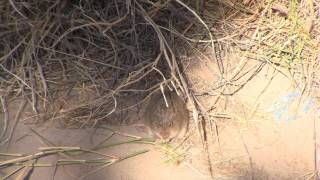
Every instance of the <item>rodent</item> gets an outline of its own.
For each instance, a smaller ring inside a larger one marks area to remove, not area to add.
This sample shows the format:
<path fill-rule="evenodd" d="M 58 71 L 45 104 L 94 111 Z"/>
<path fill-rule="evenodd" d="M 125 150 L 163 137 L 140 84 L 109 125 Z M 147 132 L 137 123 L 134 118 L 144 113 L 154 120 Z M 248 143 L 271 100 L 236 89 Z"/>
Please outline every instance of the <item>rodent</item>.
<path fill-rule="evenodd" d="M 152 95 L 150 101 L 147 106 L 145 110 L 143 123 L 148 129 L 148 133 L 154 138 L 165 140 L 171 140 L 174 138 L 182 138 L 186 133 L 188 129 L 189 123 L 189 112 L 182 98 L 178 96 L 176 92 L 172 91 L 164 91 L 164 95 L 159 91 Z M 165 100 L 164 96 L 165 96 L 168 106 L 167 108 Z"/>

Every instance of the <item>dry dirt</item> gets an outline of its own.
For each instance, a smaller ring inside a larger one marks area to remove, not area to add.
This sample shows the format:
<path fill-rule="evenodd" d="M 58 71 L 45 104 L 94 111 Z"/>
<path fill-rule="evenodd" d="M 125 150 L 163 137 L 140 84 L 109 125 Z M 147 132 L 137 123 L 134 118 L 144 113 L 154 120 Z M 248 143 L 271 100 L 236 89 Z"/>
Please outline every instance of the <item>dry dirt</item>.
<path fill-rule="evenodd" d="M 307 179 L 312 176 L 314 169 L 314 122 L 319 117 L 316 99 L 309 97 L 300 97 L 298 90 L 291 87 L 290 81 L 279 73 L 274 76 L 271 69 L 265 68 L 242 89 L 236 95 L 223 99 L 224 105 L 219 111 L 229 115 L 225 118 L 216 119 L 219 135 L 219 144 L 214 131 L 212 133 L 210 152 L 214 178 L 219 179 Z M 147 180 L 151 179 L 158 180 L 169 180 L 174 179 L 188 180 L 209 179 L 206 157 L 196 133 L 191 131 L 192 136 L 183 146 L 186 153 L 186 159 L 179 163 L 166 163 L 165 151 L 161 148 L 149 145 L 133 144 L 128 144 L 100 150 L 102 154 L 120 156 L 143 150 L 150 150 L 149 152 L 127 159 L 90 174 L 97 167 L 85 165 L 72 165 L 61 167 L 39 167 L 35 168 L 29 180 L 41 180 L 46 179 L 67 180 L 83 178 L 93 180 Z M 48 146 L 44 139 L 48 140 L 54 146 L 82 147 L 90 149 L 110 135 L 111 131 L 104 128 L 92 129 L 66 129 L 58 128 L 55 122 L 49 122 L 39 125 L 29 125 L 20 121 L 15 132 L 12 143 L 7 152 L 4 146 L 0 147 L 0 152 L 21 153 L 29 153 L 36 152 L 38 148 Z M 189 65 L 186 72 L 195 90 L 200 94 L 214 86 L 218 76 L 215 63 L 195 58 L 194 63 Z M 133 127 L 118 126 L 110 128 L 124 133 L 144 136 Z M 202 95 L 197 97 L 209 108 L 217 96 Z M 54 162 L 65 157 L 61 156 L 51 156 L 40 160 L 40 162 Z M 121 141 L 129 138 L 116 134 L 108 143 Z M 13 167 L 9 169 L 0 169 L 0 177 L 17 167 Z M 86 159 L 95 158 L 92 154 L 75 157 L 79 159 Z M 10 109 L 13 113 L 18 107 L 12 104 Z M 316 137 L 320 138 L 319 132 Z M 319 127 L 319 122 L 315 127 Z M 269 83 L 272 76 L 273 80 Z"/>

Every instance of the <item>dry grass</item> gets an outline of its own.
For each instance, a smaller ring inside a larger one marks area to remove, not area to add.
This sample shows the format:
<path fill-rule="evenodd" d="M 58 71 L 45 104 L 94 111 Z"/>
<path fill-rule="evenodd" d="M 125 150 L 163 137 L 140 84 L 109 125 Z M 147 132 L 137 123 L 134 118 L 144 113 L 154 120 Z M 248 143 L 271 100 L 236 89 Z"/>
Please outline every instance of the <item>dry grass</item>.
<path fill-rule="evenodd" d="M 0 144 L 10 144 L 15 128 L 8 130 L 9 119 L 8 104 L 18 98 L 23 98 L 32 109 L 37 123 L 47 120 L 60 120 L 67 127 L 95 126 L 116 112 L 125 110 L 142 102 L 144 98 L 154 91 L 164 86 L 168 86 L 192 98 L 189 92 L 187 82 L 181 70 L 181 64 L 176 55 L 177 43 L 181 43 L 178 49 L 188 48 L 182 44 L 185 40 L 184 35 L 193 26 L 197 27 L 197 31 L 205 36 L 209 35 L 213 44 L 213 38 L 204 22 L 198 22 L 202 19 L 185 4 L 179 1 L 175 3 L 168 1 L 106 1 L 41 1 L 36 0 L 26 1 L 10 1 L 0 1 L 0 75 L 0 94 L 4 118 L 1 123 Z M 53 144 L 47 144 L 54 148 L 16 157 L 6 154 L 0 154 L 10 157 L 1 162 L 1 168 L 19 166 L 16 170 L 5 177 L 5 179 L 29 166 L 36 167 L 36 160 L 49 155 L 65 153 L 79 148 L 63 148 L 55 149 Z M 87 98 L 81 99 L 72 106 L 68 106 L 71 97 L 80 96 L 84 92 L 91 95 Z M 138 97 L 138 102 L 124 107 L 121 103 L 121 99 L 132 97 Z M 106 164 L 117 162 L 111 159 L 102 162 Z M 16 125 L 20 118 L 20 109 L 16 118 Z M 197 4 L 197 12 L 201 10 L 201 4 Z"/>
<path fill-rule="evenodd" d="M 101 1 L 86 0 L 80 1 L 40 1 L 36 0 L 22 1 L 0 1 L 0 94 L 4 119 L 1 123 L 0 143 L 10 141 L 5 135 L 8 131 L 8 103 L 17 98 L 23 97 L 31 107 L 38 120 L 61 120 L 66 127 L 95 126 L 116 112 L 125 111 L 142 103 L 147 96 L 163 86 L 168 86 L 183 93 L 190 100 L 194 110 L 193 118 L 203 131 L 203 139 L 206 140 L 205 125 L 211 119 L 207 113 L 216 107 L 204 108 L 190 90 L 190 86 L 182 70 L 180 55 L 188 56 L 192 53 L 199 52 L 204 58 L 215 59 L 220 75 L 219 82 L 207 94 L 218 94 L 214 106 L 219 106 L 219 102 L 222 97 L 232 95 L 240 90 L 267 64 L 274 72 L 286 75 L 292 82 L 293 86 L 301 88 L 301 92 L 312 92 L 319 83 L 319 25 L 319 2 L 308 0 L 274 1 L 270 0 L 262 1 L 251 0 L 235 1 L 216 0 L 212 1 L 193 1 L 183 2 L 179 0 L 173 1 L 123 0 Z M 222 58 L 224 52 L 241 54 L 241 59 L 233 70 L 226 69 Z M 68 96 L 80 96 L 83 91 L 91 96 L 81 100 L 74 106 L 66 108 Z M 133 96 L 137 101 L 124 107 L 120 104 L 122 100 Z M 260 62 L 248 69 L 244 70 L 250 60 Z"/>
<path fill-rule="evenodd" d="M 96 1 L 67 2 L 57 1 L 44 1 L 40 3 L 36 0 L 25 2 L 4 2 L 0 3 L 1 13 L 1 74 L 1 89 L 4 94 L 3 97 L 13 97 L 22 96 L 27 99 L 33 110 L 38 115 L 46 115 L 45 119 L 66 116 L 71 119 L 67 126 L 79 125 L 83 124 L 92 125 L 105 118 L 118 109 L 118 100 L 127 96 L 139 95 L 143 97 L 158 88 L 160 84 L 169 84 L 183 91 L 187 89 L 184 79 L 179 69 L 180 64 L 175 55 L 175 51 L 172 47 L 177 38 L 167 31 L 161 29 L 165 28 L 174 31 L 183 30 L 194 18 L 190 19 L 187 10 L 177 4 L 166 1 L 157 2 L 147 1 L 110 1 L 105 3 Z M 82 102 L 76 107 L 50 107 L 63 97 L 67 97 L 70 92 L 81 89 L 89 91 L 92 97 L 90 101 Z M 47 109 L 54 109 L 54 113 L 49 114 Z M 62 109 L 68 109 L 63 111 L 63 115 L 58 112 Z M 74 117 L 74 114 L 81 114 L 82 116 Z"/>

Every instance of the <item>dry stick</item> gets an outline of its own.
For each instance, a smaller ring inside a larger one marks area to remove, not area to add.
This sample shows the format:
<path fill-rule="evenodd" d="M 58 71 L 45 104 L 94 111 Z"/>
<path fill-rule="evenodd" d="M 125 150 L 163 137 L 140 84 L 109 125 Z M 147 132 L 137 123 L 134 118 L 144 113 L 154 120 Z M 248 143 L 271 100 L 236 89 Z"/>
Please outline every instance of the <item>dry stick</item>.
<path fill-rule="evenodd" d="M 1 130 L 0 139 L 0 144 L 4 143 L 1 141 L 2 137 L 3 139 L 6 133 L 8 128 L 9 118 L 9 113 L 7 105 L 7 103 L 5 95 L 1 96 L 3 95 L 0 96 L 1 106 L 3 110 L 4 115 L 3 122 L 3 129 Z"/>
<path fill-rule="evenodd" d="M 91 62 L 105 66 L 113 68 L 120 70 L 126 70 L 120 67 L 105 63 L 98 61 L 92 59 L 79 56 L 68 53 L 66 53 L 62 51 L 52 49 L 40 46 L 41 47 L 37 47 L 45 50 L 51 51 L 55 53 L 59 53 L 60 54 L 69 56 L 74 58 L 81 59 Z"/>
<path fill-rule="evenodd" d="M 15 47 L 10 50 L 10 52 L 5 55 L 1 57 L 0 58 L 0 62 L 5 60 L 9 57 L 23 44 L 25 39 L 26 39 L 26 36 L 23 40 L 18 43 Z"/>
<path fill-rule="evenodd" d="M 18 14 L 23 17 L 23 18 L 28 19 L 23 13 L 21 13 L 15 5 L 13 1 L 14 0 L 9 0 L 9 1 L 11 5 Z"/>
<path fill-rule="evenodd" d="M 17 75 L 11 72 L 1 64 L 0 63 L 0 67 L 5 71 L 16 78 L 18 80 L 23 84 L 26 86 L 30 89 L 32 89 L 24 80 Z"/>
<path fill-rule="evenodd" d="M 96 83 L 96 82 L 94 78 L 90 75 L 89 70 L 86 69 L 87 67 L 81 63 L 76 61 L 74 65 L 73 65 L 78 72 L 79 70 L 79 74 L 86 76 L 92 83 L 94 86 Z M 96 92 L 99 95 L 97 96 L 101 96 L 101 94 L 100 94 L 98 89 L 97 86 L 95 86 Z M 82 59 L 81 57 L 80 61 Z"/>
<path fill-rule="evenodd" d="M 46 14 L 47 12 L 49 14 L 53 8 L 59 4 L 60 3 L 62 3 L 60 1 L 62 0 L 56 0 L 53 5 L 52 5 L 46 10 Z"/>
<path fill-rule="evenodd" d="M 55 151 L 49 151 L 45 152 L 39 152 L 35 154 L 31 155 L 28 155 L 21 157 L 0 162 L 0 168 L 3 167 L 5 167 L 12 164 L 28 161 L 39 158 L 45 156 L 49 155 L 54 154 L 57 152 Z"/>
<path fill-rule="evenodd" d="M 271 84 L 273 80 L 276 76 L 278 73 L 276 70 L 277 69 L 273 69 L 272 75 L 271 78 L 270 78 L 265 86 L 258 95 L 254 102 L 254 108 L 252 109 L 257 109 L 259 105 L 259 101 L 262 96 L 267 90 Z"/>
<path fill-rule="evenodd" d="M 40 64 L 36 58 L 35 62 L 36 60 L 37 67 L 41 80 L 43 86 L 44 96 L 44 107 L 46 108 L 47 97 L 48 89 L 48 88 L 45 76 L 42 68 Z"/>
<path fill-rule="evenodd" d="M 149 152 L 149 150 L 141 150 L 143 151 L 139 151 L 128 155 L 120 158 L 119 159 L 115 159 L 111 161 L 105 165 L 96 169 L 95 169 L 83 176 L 82 176 L 79 178 L 80 180 L 85 178 L 105 168 L 115 163 L 117 163 L 130 158 L 133 157 Z"/>
<path fill-rule="evenodd" d="M 55 180 L 55 176 L 58 170 L 58 162 L 54 163 L 54 164 L 52 176 L 52 180 Z"/>
<path fill-rule="evenodd" d="M 167 0 L 164 2 L 158 1 L 156 5 L 156 3 L 152 4 L 155 8 L 149 11 L 148 14 L 152 19 L 157 13 L 158 12 L 162 9 L 166 7 L 166 5 L 167 7 L 169 2 L 170 4 L 171 0 Z M 149 2 L 150 4 L 150 1 Z"/>
<path fill-rule="evenodd" d="M 115 112 L 118 105 L 118 102 L 114 95 L 115 93 L 115 91 L 114 90 L 112 94 L 111 95 L 111 96 L 114 102 L 114 106 L 113 106 L 112 110 L 102 117 L 101 118 L 97 118 L 94 123 L 93 126 L 93 127 L 97 124 L 99 120 L 104 119 L 111 115 L 111 114 Z"/>
<path fill-rule="evenodd" d="M 239 64 L 231 76 L 231 79 L 233 79 L 237 76 L 247 63 L 244 58 L 242 58 Z M 259 25 L 254 32 L 249 42 L 249 47 L 251 46 L 260 29 Z M 267 8 L 262 12 L 262 16 L 267 12 Z M 246 52 L 244 56 L 246 56 L 247 52 Z M 262 21 L 262 19 L 259 20 Z"/>
<path fill-rule="evenodd" d="M 255 67 L 257 67 L 256 63 L 253 67 L 252 65 L 252 67 L 241 74 L 240 75 L 240 71 L 237 75 L 239 75 L 237 78 L 236 76 L 232 79 L 230 80 L 234 82 L 239 80 L 245 76 L 245 75 L 249 74 L 249 72 L 253 71 L 251 70 L 260 69 Z M 259 64 L 266 64 L 266 62 L 262 62 Z"/>
<path fill-rule="evenodd" d="M 67 151 L 78 151 L 84 153 L 90 153 L 98 155 L 105 157 L 112 158 L 117 158 L 114 156 L 108 155 L 100 153 L 96 151 L 79 147 L 64 147 L 53 146 L 49 147 L 39 147 L 38 149 L 41 151 L 59 151 L 56 153 L 66 158 L 69 158 L 70 156 Z M 53 143 L 46 139 L 37 132 L 33 130 L 34 133 L 42 139 L 46 141 L 45 143 L 49 145 L 54 145 Z M 60 152 L 61 151 L 63 152 Z"/>
<path fill-rule="evenodd" d="M 65 104 L 66 103 L 62 103 L 58 106 L 57 111 L 54 112 L 51 119 L 49 120 L 53 121 L 59 112 L 60 111 L 64 108 Z M 74 83 L 70 83 L 69 85 L 70 87 L 64 94 L 62 98 L 63 99 L 70 95 L 71 92 L 76 83 L 75 81 Z"/>
<path fill-rule="evenodd" d="M 35 130 L 32 128 L 28 128 L 40 139 L 38 140 L 48 146 L 57 146 L 54 143 L 44 137 Z M 69 157 L 68 155 L 64 153 L 60 153 L 58 152 L 57 154 L 63 157 L 64 157 L 68 158 Z M 47 149 L 45 148 L 38 148 L 41 150 L 45 150 L 49 149 L 51 150 L 54 148 L 48 147 Z M 60 149 L 62 148 L 57 148 Z M 70 148 L 73 149 L 75 148 Z M 79 147 L 78 149 L 80 149 Z"/>
<path fill-rule="evenodd" d="M 245 82 L 239 85 L 240 86 L 237 90 L 236 88 L 233 92 L 226 94 L 227 93 L 222 93 L 225 95 L 230 95 L 230 96 L 235 94 L 241 90 L 243 88 L 244 88 L 245 85 L 250 81 L 262 70 L 266 63 L 261 63 L 255 70 L 251 76 L 249 77 L 248 78 Z"/>
<path fill-rule="evenodd" d="M 37 159 L 27 165 L 26 166 L 22 166 L 23 168 L 22 172 L 20 174 L 19 173 L 15 179 L 16 180 L 29 180 L 31 176 L 34 171 L 34 166 L 32 166 L 36 163 Z"/>
<path fill-rule="evenodd" d="M 85 154 L 89 153 L 97 155 L 104 157 L 115 159 L 117 158 L 116 156 L 104 154 L 94 150 L 82 148 L 80 147 L 40 147 L 39 150 L 44 151 L 61 150 L 70 150 L 70 153 L 67 152 L 63 153 L 62 153 L 65 158 L 70 158 L 71 154 L 72 155 L 73 150 L 74 152 L 73 154 L 77 155 L 81 154 Z M 77 152 L 79 153 L 74 153 Z M 92 149 L 94 149 L 93 147 Z"/>
<path fill-rule="evenodd" d="M 55 144 L 46 138 L 44 137 L 35 130 L 33 128 L 29 128 L 29 130 L 39 138 L 39 141 L 45 145 L 50 146 L 57 146 Z"/>
<path fill-rule="evenodd" d="M 1 179 L 1 180 L 5 180 L 9 178 L 13 175 L 15 174 L 24 168 L 24 166 L 20 166 L 22 167 L 19 167 L 11 172 Z"/>
<path fill-rule="evenodd" d="M 30 83 L 31 85 L 31 92 L 32 104 L 32 108 L 34 112 L 35 112 L 37 116 L 39 115 L 39 111 L 37 107 L 38 103 L 38 99 L 36 95 L 36 83 L 34 78 L 34 74 L 31 67 L 29 67 L 28 70 Z"/>
<path fill-rule="evenodd" d="M 209 90 L 210 91 L 217 90 L 221 88 L 223 88 L 219 93 L 219 95 L 226 95 L 230 96 L 235 94 L 235 93 L 239 91 L 250 81 L 262 70 L 265 64 L 264 62 L 261 62 L 261 64 L 257 66 L 259 67 L 254 67 L 249 70 L 246 72 L 242 74 L 239 75 L 242 75 L 235 79 L 235 77 L 232 79 L 220 85 Z M 248 77 L 246 81 L 241 84 L 236 84 L 232 83 L 232 81 L 236 81 L 242 78 L 252 70 L 254 69 L 254 72 Z M 228 93 L 224 93 L 228 85 L 236 85 L 240 88 L 233 90 L 233 92 Z M 216 104 L 218 100 L 216 100 L 214 104 Z M 211 109 L 207 111 L 211 111 L 213 109 Z M 207 93 L 202 93 L 205 94 L 209 94 Z M 217 97 L 220 98 L 220 97 L 221 96 Z"/>
<path fill-rule="evenodd" d="M 23 155 L 22 154 L 18 154 L 6 153 L 0 153 L 0 156 L 4 156 L 17 157 L 22 157 Z"/>
<path fill-rule="evenodd" d="M 181 38 L 194 43 L 209 43 L 213 41 L 209 40 L 201 40 L 201 39 L 199 40 L 188 37 L 187 38 L 184 34 L 186 33 L 180 33 L 171 29 L 165 28 L 167 27 L 159 26 L 160 28 L 176 35 L 180 37 Z M 239 34 L 232 34 L 234 35 L 224 36 L 226 37 L 217 38 L 216 37 L 215 42 L 221 42 L 225 40 L 231 39 L 235 37 L 239 36 Z M 187 28 L 185 31 L 186 31 L 189 29 Z M 193 25 L 192 23 L 191 25 Z"/>
<path fill-rule="evenodd" d="M 315 180 L 319 180 L 320 179 L 319 175 L 320 167 L 320 158 L 319 156 L 320 152 L 320 148 L 317 141 L 317 135 L 316 120 L 318 118 L 314 117 L 313 120 L 313 132 L 314 148 L 314 165 L 315 171 L 314 169 L 315 173 Z M 317 114 L 316 115 L 317 117 Z"/>
<path fill-rule="evenodd" d="M 104 157 L 113 158 L 113 159 L 118 157 L 106 155 L 92 150 L 89 150 L 78 147 L 47 147 L 45 148 L 37 148 L 41 151 L 34 154 L 24 155 L 24 156 L 8 160 L 2 161 L 0 161 L 0 168 L 5 167 L 7 167 L 13 164 L 16 165 L 20 165 L 25 162 L 28 161 L 34 160 L 47 156 L 55 154 L 64 154 L 64 156 L 68 158 L 71 155 L 67 155 L 73 152 L 79 152 L 92 153 L 103 156 Z M 120 143 L 118 144 L 113 144 L 116 145 L 121 145 Z M 47 165 L 45 166 L 49 166 L 51 165 Z"/>
<path fill-rule="evenodd" d="M 124 15 L 124 16 L 112 22 L 96 22 L 84 24 L 77 26 L 71 28 L 65 31 L 66 32 L 62 34 L 55 42 L 51 47 L 52 48 L 54 48 L 65 36 L 74 31 L 85 27 L 95 26 L 104 25 L 102 26 L 107 26 L 106 30 L 107 29 L 109 29 L 113 26 L 119 23 L 120 23 L 127 18 L 129 11 Z"/>
<path fill-rule="evenodd" d="M 267 57 L 263 57 L 265 56 L 258 58 L 249 57 L 251 56 L 247 54 L 242 56 L 246 57 L 248 59 L 255 60 L 261 62 L 267 62 L 268 64 L 269 65 L 274 69 L 280 73 L 284 76 L 288 78 L 289 78 L 289 76 L 279 68 L 278 67 L 278 66 L 283 67 L 285 66 L 279 65 L 278 65 L 275 63 L 265 58 L 269 58 Z M 291 75 L 291 73 L 288 74 Z"/>
<path fill-rule="evenodd" d="M 111 132 L 111 134 L 106 137 L 95 145 L 94 144 L 93 149 L 96 149 L 98 147 L 112 138 L 114 134 L 117 134 L 115 132 Z"/>
<path fill-rule="evenodd" d="M 223 78 L 224 69 L 223 66 L 222 60 L 220 56 L 220 53 L 217 53 L 218 51 L 214 43 L 219 41 L 216 41 L 216 37 L 211 33 L 210 29 L 207 25 L 198 14 L 189 7 L 184 3 L 179 0 L 174 0 L 184 7 L 194 15 L 201 23 L 206 29 L 207 30 L 211 41 L 212 51 L 212 55 L 216 57 L 217 62 L 221 78 Z M 219 43 L 218 44 L 219 46 Z"/>

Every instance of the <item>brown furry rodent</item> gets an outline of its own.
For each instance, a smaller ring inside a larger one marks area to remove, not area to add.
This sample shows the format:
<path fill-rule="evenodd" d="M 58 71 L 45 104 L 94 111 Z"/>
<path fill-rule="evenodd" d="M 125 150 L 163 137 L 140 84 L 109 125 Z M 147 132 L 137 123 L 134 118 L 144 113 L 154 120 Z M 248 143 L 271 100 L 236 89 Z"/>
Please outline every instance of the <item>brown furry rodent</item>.
<path fill-rule="evenodd" d="M 181 97 L 177 95 L 177 93 L 173 91 L 164 91 L 166 101 L 165 100 L 163 95 L 161 91 L 160 91 L 151 96 L 150 101 L 145 110 L 143 123 L 148 129 L 148 133 L 154 137 L 154 138 L 158 138 L 164 140 L 170 140 L 174 138 L 182 138 L 186 133 L 188 129 L 189 121 L 189 113 L 187 109 L 186 105 Z M 167 100 L 167 106 L 166 104 Z"/>

